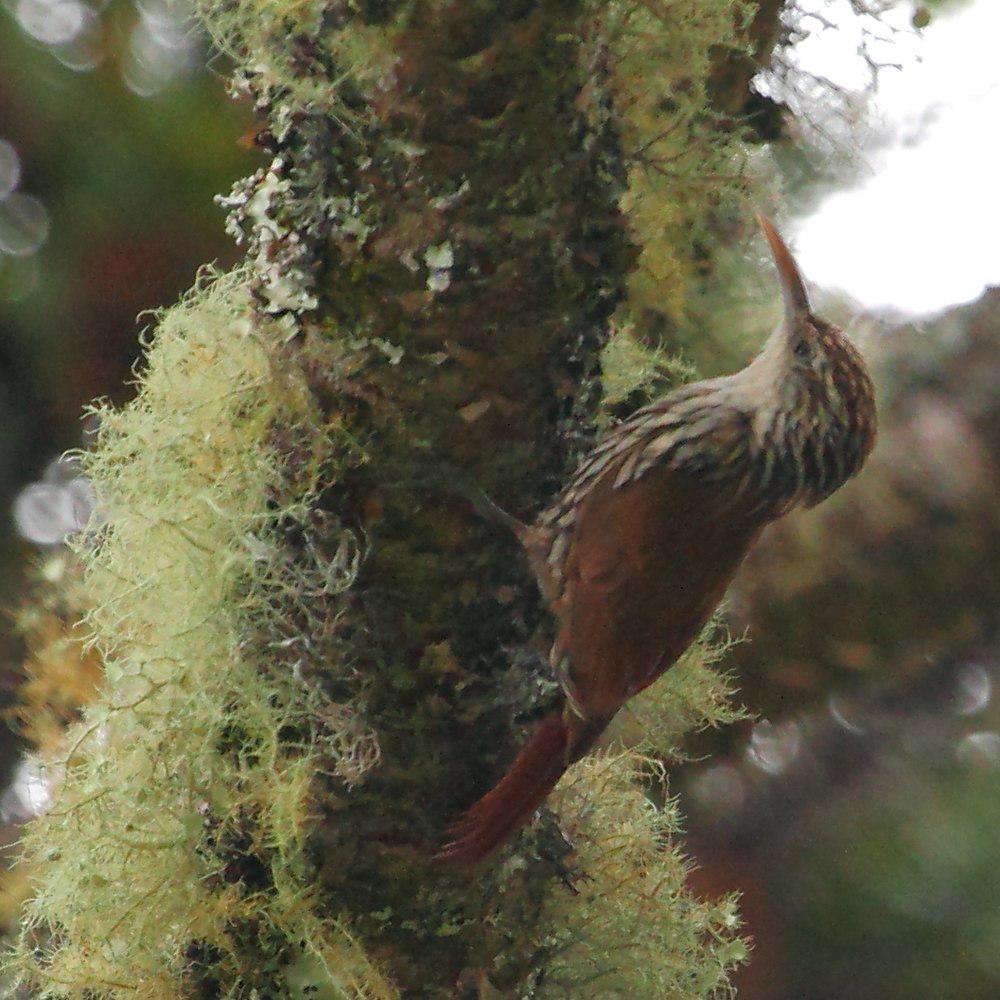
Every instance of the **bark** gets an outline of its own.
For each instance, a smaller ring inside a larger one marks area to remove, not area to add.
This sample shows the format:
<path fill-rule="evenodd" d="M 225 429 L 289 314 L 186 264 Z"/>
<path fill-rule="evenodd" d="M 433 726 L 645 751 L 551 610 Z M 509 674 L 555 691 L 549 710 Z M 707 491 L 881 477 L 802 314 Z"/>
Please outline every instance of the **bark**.
<path fill-rule="evenodd" d="M 450 483 L 457 474 L 479 484 L 516 514 L 526 517 L 553 488 L 589 431 L 599 397 L 598 359 L 633 251 L 617 204 L 624 173 L 610 116 L 600 39 L 588 36 L 581 3 L 553 3 L 416 5 L 406 29 L 388 29 L 398 63 L 377 96 L 370 125 L 355 136 L 332 127 L 327 142 L 300 152 L 333 157 L 329 194 L 359 203 L 365 240 L 342 228 L 324 247 L 316 283 L 321 303 L 306 325 L 313 388 L 362 443 L 367 460 L 335 483 L 324 501 L 341 521 L 364 532 L 370 551 L 349 618 L 363 639 L 351 651 L 368 688 L 367 711 L 377 721 L 382 765 L 341 805 L 319 835 L 322 879 L 332 908 L 350 908 L 358 931 L 393 956 L 393 969 L 403 988 L 444 991 L 467 970 L 492 968 L 498 953 L 516 954 L 511 938 L 532 928 L 538 898 L 559 872 L 559 845 L 502 888 L 511 902 L 498 908 L 496 875 L 471 880 L 430 862 L 449 821 L 478 795 L 524 733 L 522 722 L 536 712 L 551 686 L 544 678 L 544 641 L 524 646 L 541 620 L 539 599 L 512 538 L 478 520 Z M 377 345 L 345 386 L 324 362 L 325 346 L 352 337 Z M 451 937 L 436 933 L 444 909 L 455 921 L 495 909 L 497 920 Z M 497 699 L 513 654 L 528 664 Z M 529 953 L 499 977 L 509 986 L 523 977 Z M 274 144 L 293 170 L 309 168 L 287 144 Z"/>

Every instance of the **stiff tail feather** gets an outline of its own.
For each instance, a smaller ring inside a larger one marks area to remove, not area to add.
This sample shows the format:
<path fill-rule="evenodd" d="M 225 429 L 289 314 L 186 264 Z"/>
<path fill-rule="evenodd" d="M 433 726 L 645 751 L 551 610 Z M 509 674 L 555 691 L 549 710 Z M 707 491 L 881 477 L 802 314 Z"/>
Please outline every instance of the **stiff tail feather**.
<path fill-rule="evenodd" d="M 495 851 L 526 823 L 552 790 L 568 766 L 569 732 L 561 709 L 545 717 L 497 784 L 464 813 L 449 829 L 450 840 L 436 856 L 441 860 L 460 864 L 473 865 L 485 859 Z"/>

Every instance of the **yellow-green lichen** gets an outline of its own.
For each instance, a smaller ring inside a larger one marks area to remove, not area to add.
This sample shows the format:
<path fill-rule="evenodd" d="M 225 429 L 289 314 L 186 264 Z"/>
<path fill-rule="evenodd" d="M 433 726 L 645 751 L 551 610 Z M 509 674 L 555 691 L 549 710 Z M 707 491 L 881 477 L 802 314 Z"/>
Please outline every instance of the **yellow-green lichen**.
<path fill-rule="evenodd" d="M 638 265 L 630 275 L 628 309 L 646 335 L 672 334 L 687 321 L 690 299 L 711 267 L 711 256 L 718 250 L 720 222 L 736 220 L 747 211 L 746 153 L 739 130 L 711 110 L 708 87 L 713 68 L 726 52 L 746 50 L 745 30 L 753 4 L 700 0 L 680 6 L 630 0 L 607 8 L 607 28 L 614 56 L 612 79 L 624 153 L 629 164 L 628 187 L 622 203 L 641 249 Z"/>
<path fill-rule="evenodd" d="M 679 825 L 676 807 L 669 801 L 662 808 L 653 804 L 636 785 L 661 771 L 655 762 L 629 752 L 594 754 L 573 766 L 552 796 L 565 834 L 575 849 L 574 870 L 579 876 L 572 887 L 553 890 L 544 901 L 540 927 L 546 934 L 541 943 L 547 952 L 546 975 L 538 996 L 590 1000 L 620 997 L 668 997 L 672 1000 L 697 1000 L 735 995 L 727 975 L 747 957 L 747 944 L 736 934 L 739 923 L 733 898 L 702 902 L 684 887 L 689 864 L 673 842 Z"/>
<path fill-rule="evenodd" d="M 303 848 L 315 774 L 320 768 L 357 780 L 377 751 L 363 722 L 344 705 L 325 714 L 341 724 L 337 731 L 316 724 L 324 698 L 293 675 L 270 669 L 248 637 L 279 624 L 285 601 L 302 597 L 298 584 L 272 556 L 273 499 L 287 501 L 280 515 L 292 519 L 302 511 L 328 444 L 295 376 L 276 364 L 273 333 L 255 327 L 242 273 L 209 280 L 160 318 L 135 401 L 120 411 L 101 406 L 99 444 L 84 459 L 107 523 L 79 542 L 91 604 L 86 624 L 106 669 L 103 691 L 69 735 L 63 761 L 48 763 L 54 791 L 51 807 L 26 833 L 23 852 L 35 879 L 20 943 L 7 965 L 44 996 L 176 997 L 198 951 L 209 948 L 230 989 L 263 973 L 240 968 L 242 940 L 277 935 L 274 982 L 292 953 L 314 964 L 329 995 L 391 997 L 392 991 L 336 919 L 320 919 L 310 901 Z M 286 459 L 272 443 L 275 426 L 292 428 L 306 457 L 290 485 Z M 257 868 L 249 874 L 241 868 L 249 857 Z"/>
<path fill-rule="evenodd" d="M 658 347 L 648 347 L 637 338 L 634 323 L 624 323 L 613 330 L 602 352 L 601 361 L 603 393 L 602 406 L 604 417 L 629 414 L 655 397 L 696 378 L 695 368 L 680 357 L 673 355 Z"/>

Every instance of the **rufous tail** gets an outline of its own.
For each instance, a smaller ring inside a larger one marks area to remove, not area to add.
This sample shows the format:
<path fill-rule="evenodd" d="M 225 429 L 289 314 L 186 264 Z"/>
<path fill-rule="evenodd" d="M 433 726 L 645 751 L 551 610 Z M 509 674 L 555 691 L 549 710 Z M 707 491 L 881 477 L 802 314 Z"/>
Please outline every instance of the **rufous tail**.
<path fill-rule="evenodd" d="M 439 859 L 460 864 L 474 865 L 493 853 L 527 822 L 552 790 L 568 766 L 570 734 L 561 708 L 543 719 L 498 783 L 463 814 L 449 829 L 450 840 L 437 855 Z"/>

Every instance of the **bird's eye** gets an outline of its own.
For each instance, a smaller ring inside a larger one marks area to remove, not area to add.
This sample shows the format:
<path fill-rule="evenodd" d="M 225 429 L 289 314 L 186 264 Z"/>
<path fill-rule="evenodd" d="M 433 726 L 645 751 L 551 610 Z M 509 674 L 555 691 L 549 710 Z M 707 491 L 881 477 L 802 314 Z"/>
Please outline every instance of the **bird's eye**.
<path fill-rule="evenodd" d="M 805 359 L 809 357 L 810 353 L 808 342 L 804 339 L 800 339 L 794 346 L 794 354 L 801 359 Z"/>

